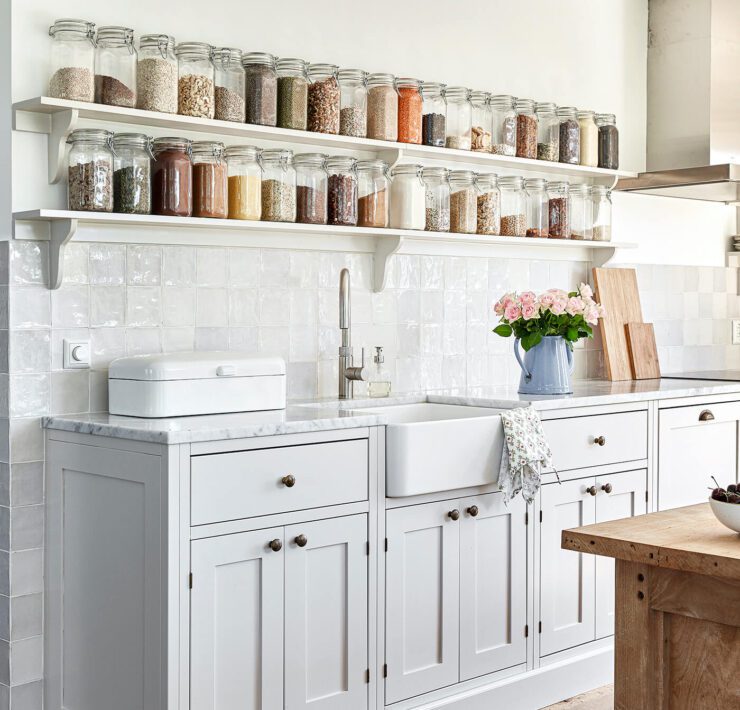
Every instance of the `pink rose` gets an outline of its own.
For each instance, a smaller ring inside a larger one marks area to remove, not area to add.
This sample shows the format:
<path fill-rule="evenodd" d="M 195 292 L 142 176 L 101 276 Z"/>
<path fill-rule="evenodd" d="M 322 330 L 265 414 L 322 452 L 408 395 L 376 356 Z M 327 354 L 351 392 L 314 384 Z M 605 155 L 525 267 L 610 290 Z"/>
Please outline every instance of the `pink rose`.
<path fill-rule="evenodd" d="M 588 306 L 584 312 L 584 319 L 588 324 L 593 326 L 597 325 L 598 321 L 598 309 L 594 306 Z"/>
<path fill-rule="evenodd" d="M 579 297 L 571 297 L 568 301 L 566 308 L 567 313 L 573 316 L 578 314 L 582 314 L 584 310 L 584 304 L 583 300 Z"/>
<path fill-rule="evenodd" d="M 510 303 L 506 308 L 504 314 L 505 319 L 510 322 L 516 321 L 521 315 L 521 309 L 514 303 Z"/>
<path fill-rule="evenodd" d="M 545 309 L 551 308 L 555 300 L 554 294 L 549 293 L 545 293 L 540 296 L 538 300 L 541 307 Z"/>
<path fill-rule="evenodd" d="M 534 318 L 538 315 L 538 308 L 536 304 L 532 303 L 524 303 L 521 310 L 522 316 L 525 320 L 530 320 Z"/>
<path fill-rule="evenodd" d="M 550 307 L 550 311 L 555 315 L 561 315 L 565 310 L 565 302 L 559 299 L 554 301 Z"/>
<path fill-rule="evenodd" d="M 522 305 L 534 304 L 536 300 L 536 295 L 530 291 L 526 291 L 520 294 L 520 301 Z"/>
<path fill-rule="evenodd" d="M 589 299 L 593 297 L 593 290 L 589 285 L 585 283 L 581 283 L 579 288 L 579 292 L 581 297 Z"/>
<path fill-rule="evenodd" d="M 502 301 L 499 301 L 494 304 L 494 311 L 497 316 L 502 316 L 504 312 L 504 306 Z"/>

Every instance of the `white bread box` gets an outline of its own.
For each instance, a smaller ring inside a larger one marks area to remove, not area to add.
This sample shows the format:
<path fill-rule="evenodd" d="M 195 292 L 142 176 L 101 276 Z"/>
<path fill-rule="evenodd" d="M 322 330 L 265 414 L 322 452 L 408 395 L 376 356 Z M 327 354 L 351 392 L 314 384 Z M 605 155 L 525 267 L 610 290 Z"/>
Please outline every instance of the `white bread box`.
<path fill-rule="evenodd" d="M 243 352 L 186 352 L 132 356 L 114 360 L 109 366 L 109 410 L 111 414 L 150 418 L 199 415 L 266 410 L 284 409 L 286 405 L 286 377 L 285 362 L 279 357 L 251 357 Z"/>

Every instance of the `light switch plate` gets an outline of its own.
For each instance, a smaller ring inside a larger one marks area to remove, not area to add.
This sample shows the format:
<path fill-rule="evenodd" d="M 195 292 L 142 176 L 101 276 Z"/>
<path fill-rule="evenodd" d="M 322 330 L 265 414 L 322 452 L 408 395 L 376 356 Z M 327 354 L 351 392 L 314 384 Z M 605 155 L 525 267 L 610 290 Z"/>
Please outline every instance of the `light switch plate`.
<path fill-rule="evenodd" d="M 732 322 L 732 344 L 740 344 L 740 319 L 734 319 L 730 322 Z"/>
<path fill-rule="evenodd" d="M 70 340 L 64 339 L 63 344 L 63 365 L 64 369 L 85 369 L 90 367 L 91 356 L 90 349 L 90 340 Z"/>

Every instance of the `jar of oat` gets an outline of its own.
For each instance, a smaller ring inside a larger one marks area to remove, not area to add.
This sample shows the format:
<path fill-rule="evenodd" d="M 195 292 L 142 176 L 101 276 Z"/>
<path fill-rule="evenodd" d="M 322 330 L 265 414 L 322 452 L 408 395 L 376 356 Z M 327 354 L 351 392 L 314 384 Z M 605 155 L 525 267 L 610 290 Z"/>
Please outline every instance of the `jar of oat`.
<path fill-rule="evenodd" d="M 261 169 L 259 161 L 259 149 L 254 146 L 245 145 L 241 146 L 229 146 L 225 151 L 228 175 L 228 218 L 243 220 L 259 220 L 261 216 Z"/>
<path fill-rule="evenodd" d="M 281 58 L 276 61 L 277 85 L 277 127 L 298 130 L 306 130 L 307 124 L 307 107 L 308 87 L 307 64 L 304 60 L 297 58 Z"/>
<path fill-rule="evenodd" d="M 144 110 L 155 111 L 171 114 L 177 113 L 178 105 L 178 63 L 174 52 L 175 38 L 165 34 L 149 34 L 140 37 L 137 67 L 137 108 Z"/>
<path fill-rule="evenodd" d="M 48 30 L 52 39 L 50 56 L 51 72 L 49 83 L 49 94 L 52 98 L 90 102 L 94 102 L 95 90 L 94 74 L 95 58 L 95 24 L 84 20 L 74 19 L 58 19 Z"/>
<path fill-rule="evenodd" d="M 490 102 L 492 113 L 492 150 L 493 154 L 512 156 L 516 156 L 517 116 L 514 106 L 515 102 L 514 97 L 509 95 L 497 95 L 492 97 Z"/>
<path fill-rule="evenodd" d="M 353 69 L 343 69 L 338 72 L 338 81 L 340 92 L 340 134 L 355 137 L 366 137 L 367 129 L 367 97 L 366 74 L 363 70 Z"/>
<path fill-rule="evenodd" d="M 356 226 L 358 219 L 358 190 L 356 168 L 356 161 L 353 157 L 341 156 L 327 158 L 326 167 L 328 175 L 328 208 L 327 212 L 328 224 L 342 226 Z"/>
<path fill-rule="evenodd" d="M 245 73 L 246 123 L 269 126 L 277 126 L 277 101 L 278 97 L 277 76 L 275 65 L 275 57 L 269 53 L 259 52 L 251 52 L 243 56 L 242 61 Z"/>
<path fill-rule="evenodd" d="M 472 108 L 470 101 L 470 92 L 467 88 L 459 86 L 446 87 L 445 96 L 447 105 L 446 124 L 446 139 L 445 144 L 447 148 L 463 150 L 471 150 Z"/>
<path fill-rule="evenodd" d="M 592 236 L 594 241 L 611 241 L 612 235 L 612 211 L 611 192 L 607 187 L 595 185 L 590 188 L 590 194 L 592 205 Z"/>
<path fill-rule="evenodd" d="M 533 238 L 547 238 L 549 234 L 549 206 L 546 180 L 539 178 L 531 178 L 525 180 L 524 184 L 527 200 L 527 223 L 526 236 Z"/>
<path fill-rule="evenodd" d="M 338 134 L 340 125 L 340 91 L 337 77 L 338 67 L 332 64 L 314 63 L 309 65 L 308 72 L 309 79 L 308 96 L 307 127 L 309 131 L 331 134 Z"/>
<path fill-rule="evenodd" d="M 378 228 L 387 228 L 389 223 L 389 200 L 390 184 L 388 172 L 388 164 L 382 160 L 375 159 L 358 161 L 356 168 L 358 180 L 358 226 Z"/>
<path fill-rule="evenodd" d="M 598 128 L 595 122 L 595 115 L 593 111 L 578 111 L 577 115 L 580 132 L 580 164 L 589 167 L 598 167 Z"/>
<path fill-rule="evenodd" d="M 438 167 L 427 167 L 423 169 L 422 176 L 425 188 L 425 231 L 440 232 L 450 232 L 450 193 L 449 172 L 446 168 Z"/>
<path fill-rule="evenodd" d="M 475 174 L 468 170 L 456 170 L 449 173 L 450 190 L 450 231 L 456 233 L 475 234 L 477 229 L 477 192 L 475 186 Z"/>
<path fill-rule="evenodd" d="M 596 114 L 595 119 L 598 129 L 598 167 L 607 169 L 616 170 L 619 168 L 619 134 L 616 125 L 615 116 L 612 114 Z"/>
<path fill-rule="evenodd" d="M 223 47 L 213 49 L 212 57 L 215 71 L 215 100 L 214 115 L 215 119 L 234 122 L 244 123 L 246 115 L 245 102 L 245 72 L 242 65 L 242 53 L 241 49 Z"/>
<path fill-rule="evenodd" d="M 67 143 L 71 146 L 68 156 L 68 204 L 70 210 L 79 211 L 113 212 L 113 154 L 110 147 L 110 142 L 113 134 L 107 130 L 95 129 L 76 129 L 68 136 Z"/>
<path fill-rule="evenodd" d="M 423 230 L 426 222 L 425 209 L 426 198 L 424 181 L 422 179 L 422 166 L 414 164 L 401 164 L 394 167 L 391 172 L 390 217 L 389 221 L 392 228 L 403 229 Z"/>
<path fill-rule="evenodd" d="M 228 175 L 227 166 L 224 156 L 224 147 L 222 143 L 211 141 L 204 141 L 192 143 L 193 195 L 193 217 L 226 219 L 228 215 Z"/>
<path fill-rule="evenodd" d="M 261 192 L 262 202 L 261 219 L 265 221 L 284 222 L 296 222 L 296 173 L 292 151 L 284 149 L 263 150 L 261 155 L 262 175 L 262 188 Z"/>
<path fill-rule="evenodd" d="M 325 165 L 326 155 L 319 153 L 296 154 L 294 161 L 296 171 L 297 189 L 297 197 L 296 222 L 310 224 L 327 224 L 327 214 L 328 176 Z"/>
<path fill-rule="evenodd" d="M 559 162 L 567 164 L 579 165 L 580 157 L 580 127 L 577 118 L 577 110 L 573 107 L 560 107 L 557 111 L 557 115 L 559 123 Z"/>
<path fill-rule="evenodd" d="M 423 101 L 422 112 L 422 144 L 441 148 L 445 145 L 446 133 L 446 101 L 444 95 L 445 85 L 437 82 L 423 82 L 421 88 Z"/>
<path fill-rule="evenodd" d="M 581 184 L 570 185 L 569 191 L 570 199 L 570 215 L 571 239 L 578 240 L 593 240 L 592 226 L 593 222 L 593 213 L 591 196 L 589 190 L 589 186 Z"/>
<path fill-rule="evenodd" d="M 522 237 L 526 236 L 526 197 L 523 178 L 518 176 L 507 176 L 499 178 L 499 185 L 501 193 L 501 227 L 500 232 L 502 236 L 511 236 Z"/>
<path fill-rule="evenodd" d="M 482 91 L 473 91 L 471 94 L 472 116 L 472 134 L 471 145 L 473 151 L 490 153 L 492 150 L 492 137 L 491 133 L 492 121 L 492 112 L 490 102 L 491 97 L 490 93 Z"/>
<path fill-rule="evenodd" d="M 500 211 L 500 204 L 501 198 L 498 183 L 498 176 L 494 174 L 477 174 L 476 179 L 477 203 L 477 234 L 484 235 L 499 235 L 501 222 Z"/>
<path fill-rule="evenodd" d="M 515 108 L 517 115 L 516 146 L 516 156 L 521 158 L 536 159 L 537 155 L 537 118 L 535 112 L 535 103 L 530 99 L 517 99 L 515 103 Z"/>
<path fill-rule="evenodd" d="M 385 73 L 375 73 L 369 75 L 367 80 L 368 92 L 368 111 L 367 138 L 389 141 L 398 141 L 398 94 L 396 89 L 394 75 Z"/>
<path fill-rule="evenodd" d="M 396 84 L 398 92 L 398 142 L 413 144 L 422 144 L 422 111 L 423 101 L 421 93 L 421 82 L 416 78 L 398 78 Z"/>
<path fill-rule="evenodd" d="M 175 51 L 178 61 L 178 114 L 204 118 L 214 118 L 215 102 L 215 72 L 211 57 L 211 46 L 201 42 L 185 42 L 177 45 Z"/>
<path fill-rule="evenodd" d="M 540 102 L 536 104 L 535 110 L 537 119 L 537 159 L 552 162 L 558 162 L 559 158 L 559 141 L 560 123 L 557 114 L 557 109 L 555 104 L 550 102 Z"/>
<path fill-rule="evenodd" d="M 99 27 L 97 33 L 95 59 L 95 102 L 101 104 L 131 108 L 136 107 L 136 89 L 137 55 L 134 45 L 134 30 L 129 28 L 116 26 Z"/>
<path fill-rule="evenodd" d="M 138 133 L 118 133 L 113 136 L 111 144 L 114 156 L 113 193 L 114 211 L 118 213 L 137 214 L 151 214 L 151 162 L 152 158 L 150 146 L 151 140 L 147 135 Z"/>
<path fill-rule="evenodd" d="M 152 143 L 152 152 L 154 159 L 152 170 L 152 212 L 157 215 L 190 217 L 192 213 L 192 178 L 191 141 L 183 138 L 164 137 L 155 139 Z"/>
<path fill-rule="evenodd" d="M 549 238 L 562 239 L 570 239 L 571 235 L 570 218 L 570 206 L 569 185 L 568 181 L 548 182 L 548 210 Z"/>

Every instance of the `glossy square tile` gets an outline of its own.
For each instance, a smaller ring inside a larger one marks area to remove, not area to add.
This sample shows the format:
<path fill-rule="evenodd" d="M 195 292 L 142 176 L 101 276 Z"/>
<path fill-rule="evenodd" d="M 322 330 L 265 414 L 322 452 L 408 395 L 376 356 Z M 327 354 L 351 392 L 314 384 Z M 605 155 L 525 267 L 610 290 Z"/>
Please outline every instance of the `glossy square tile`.
<path fill-rule="evenodd" d="M 128 245 L 127 250 L 126 262 L 127 276 L 127 284 L 134 286 L 157 286 L 161 284 L 162 268 L 162 248 L 158 246 L 142 245 Z"/>
<path fill-rule="evenodd" d="M 91 244 L 89 248 L 89 282 L 94 285 L 123 285 L 126 281 L 126 247 L 123 245 Z"/>

